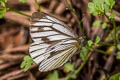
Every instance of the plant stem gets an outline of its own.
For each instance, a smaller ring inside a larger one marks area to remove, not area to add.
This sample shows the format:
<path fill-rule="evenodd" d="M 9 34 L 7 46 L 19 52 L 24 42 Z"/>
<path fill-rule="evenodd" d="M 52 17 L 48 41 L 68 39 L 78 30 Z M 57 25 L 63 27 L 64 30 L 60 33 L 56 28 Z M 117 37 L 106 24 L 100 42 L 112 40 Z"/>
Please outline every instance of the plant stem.
<path fill-rule="evenodd" d="M 39 11 L 42 12 L 41 8 L 37 0 L 34 0 L 34 1 L 37 6 Z"/>
<path fill-rule="evenodd" d="M 14 9 L 9 8 L 11 9 L 8 10 L 16 13 L 27 17 L 30 18 L 31 16 L 22 12 L 18 11 Z"/>
<path fill-rule="evenodd" d="M 108 54 L 104 51 L 99 49 L 94 48 L 94 51 L 101 53 L 103 53 L 104 55 Z"/>
<path fill-rule="evenodd" d="M 105 15 L 109 21 L 113 24 L 114 32 L 114 43 L 117 49 L 117 36 L 116 33 L 117 35 L 117 30 L 115 20 L 114 19 L 110 20 L 108 16 L 105 14 Z"/>
<path fill-rule="evenodd" d="M 99 46 L 105 46 L 103 45 L 109 46 L 113 46 L 114 44 L 109 43 L 105 42 L 101 42 L 100 41 Z"/>
<path fill-rule="evenodd" d="M 115 45 L 117 48 L 117 37 L 116 33 L 117 35 L 117 30 L 115 20 L 112 20 L 112 22 L 114 29 L 114 39 Z"/>
<path fill-rule="evenodd" d="M 89 55 L 86 59 L 81 65 L 74 73 L 77 75 L 83 68 L 87 62 L 90 56 Z M 90 55 L 91 55 L 91 54 L 90 53 Z"/>
<path fill-rule="evenodd" d="M 59 79 L 62 80 L 70 80 L 71 79 L 71 75 L 73 74 L 77 75 L 83 68 L 86 64 L 91 55 L 92 52 L 90 52 L 90 53 L 87 57 L 85 61 L 83 61 L 79 68 L 72 73 L 67 76 L 65 78 Z"/>
<path fill-rule="evenodd" d="M 66 5 L 71 12 L 75 19 L 75 18 L 78 24 L 78 27 L 80 29 L 80 31 L 82 34 L 83 38 L 85 35 L 84 35 L 84 31 L 81 25 L 82 19 L 80 20 L 78 19 L 78 16 L 77 16 L 75 9 L 72 7 L 71 2 L 69 0 L 67 1 L 67 0 L 64 0 L 64 2 L 66 2 Z M 69 1 L 69 2 L 68 1 Z M 70 3 L 70 4 L 69 4 Z"/>

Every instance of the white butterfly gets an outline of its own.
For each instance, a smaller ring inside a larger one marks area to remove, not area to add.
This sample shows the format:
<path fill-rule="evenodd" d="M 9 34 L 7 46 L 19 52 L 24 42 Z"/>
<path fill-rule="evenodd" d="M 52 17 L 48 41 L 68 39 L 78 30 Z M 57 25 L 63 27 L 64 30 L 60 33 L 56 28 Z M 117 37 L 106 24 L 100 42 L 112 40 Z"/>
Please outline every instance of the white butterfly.
<path fill-rule="evenodd" d="M 36 12 L 34 13 L 33 14 L 31 20 L 30 34 L 33 41 L 33 42 L 30 47 L 29 50 L 30 55 L 37 64 L 39 64 L 39 71 L 43 72 L 45 71 L 49 71 L 57 68 L 62 66 L 65 63 L 74 55 L 79 48 L 81 42 L 77 35 L 65 24 L 61 21 L 57 19 L 54 17 L 48 15 L 44 13 Z"/>

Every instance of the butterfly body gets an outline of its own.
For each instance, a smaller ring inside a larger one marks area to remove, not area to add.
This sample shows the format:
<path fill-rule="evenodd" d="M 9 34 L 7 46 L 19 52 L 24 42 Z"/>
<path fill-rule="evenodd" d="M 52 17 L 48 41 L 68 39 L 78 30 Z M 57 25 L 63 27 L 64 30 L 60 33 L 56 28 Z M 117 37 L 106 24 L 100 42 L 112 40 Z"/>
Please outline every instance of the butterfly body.
<path fill-rule="evenodd" d="M 30 34 L 33 41 L 29 49 L 29 52 L 34 61 L 38 64 L 39 64 L 39 69 L 41 72 L 48 71 L 55 69 L 62 66 L 64 64 L 74 55 L 79 48 L 80 43 L 81 43 L 77 35 L 65 24 L 63 22 L 52 16 L 50 16 L 44 13 L 36 12 L 34 13 L 33 14 L 30 23 L 31 25 L 30 30 Z"/>

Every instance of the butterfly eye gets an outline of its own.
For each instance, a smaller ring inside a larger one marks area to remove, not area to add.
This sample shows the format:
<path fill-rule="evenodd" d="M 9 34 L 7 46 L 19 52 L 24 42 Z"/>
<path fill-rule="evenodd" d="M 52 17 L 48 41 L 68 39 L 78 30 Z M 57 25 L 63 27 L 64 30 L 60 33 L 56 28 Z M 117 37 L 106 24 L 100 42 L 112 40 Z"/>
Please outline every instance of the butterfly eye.
<path fill-rule="evenodd" d="M 32 16 L 31 21 L 31 23 L 30 34 L 33 41 L 29 49 L 29 52 L 34 61 L 38 64 L 39 64 L 39 69 L 41 72 L 48 71 L 55 69 L 62 66 L 64 64 L 75 54 L 78 49 L 79 42 L 78 41 L 76 34 L 63 22 L 52 16 L 46 15 L 48 14 L 42 13 L 37 12 L 32 14 L 35 16 Z"/>

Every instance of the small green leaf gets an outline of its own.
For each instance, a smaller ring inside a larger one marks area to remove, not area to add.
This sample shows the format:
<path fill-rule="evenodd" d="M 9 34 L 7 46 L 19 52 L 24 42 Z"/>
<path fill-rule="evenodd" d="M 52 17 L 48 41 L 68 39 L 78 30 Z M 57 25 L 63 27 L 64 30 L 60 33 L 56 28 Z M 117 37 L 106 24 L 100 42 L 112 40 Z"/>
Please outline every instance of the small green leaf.
<path fill-rule="evenodd" d="M 28 0 L 19 0 L 19 2 L 24 3 L 28 2 L 26 1 Z"/>
<path fill-rule="evenodd" d="M 89 2 L 88 5 L 89 8 L 94 8 L 94 3 L 93 2 Z"/>
<path fill-rule="evenodd" d="M 107 23 L 105 21 L 102 25 L 102 29 L 106 29 L 107 25 Z"/>
<path fill-rule="evenodd" d="M 2 8 L 4 9 L 0 9 L 0 19 L 3 18 L 3 17 L 6 12 L 6 8 Z"/>
<path fill-rule="evenodd" d="M 24 60 L 27 61 L 29 61 L 31 59 L 30 56 L 24 56 Z"/>
<path fill-rule="evenodd" d="M 25 73 L 31 66 L 31 64 L 26 64 L 26 65 L 24 68 Z"/>
<path fill-rule="evenodd" d="M 93 41 L 89 40 L 88 41 L 88 45 L 90 48 L 93 44 Z"/>
<path fill-rule="evenodd" d="M 95 44 L 98 44 L 100 41 L 100 37 L 98 35 L 95 42 Z"/>
<path fill-rule="evenodd" d="M 67 73 L 71 71 L 74 71 L 74 64 L 68 63 L 67 62 L 64 66 L 65 72 L 67 72 Z"/>
<path fill-rule="evenodd" d="M 20 68 L 24 68 L 25 67 L 26 61 L 23 61 L 20 66 Z"/>
<path fill-rule="evenodd" d="M 109 17 L 109 19 L 114 19 L 115 18 L 115 14 L 113 13 L 111 13 Z"/>
<path fill-rule="evenodd" d="M 3 7 L 5 7 L 6 4 L 2 1 L 0 1 L 0 5 Z"/>
<path fill-rule="evenodd" d="M 24 60 L 21 64 L 20 67 L 24 69 L 24 71 L 26 71 L 30 68 L 32 64 L 36 64 L 35 63 L 30 56 L 24 56 Z"/>
<path fill-rule="evenodd" d="M 115 4 L 115 0 L 98 0 L 100 1 L 96 0 L 92 0 L 92 2 L 89 2 L 88 5 L 89 11 L 93 16 L 97 16 L 97 15 L 101 16 L 105 14 L 103 13 L 106 13 L 110 11 Z"/>
<path fill-rule="evenodd" d="M 97 13 L 95 9 L 95 4 L 93 2 L 89 2 L 88 5 L 89 9 L 89 13 L 93 14 L 95 17 L 97 14 Z"/>
<path fill-rule="evenodd" d="M 95 11 L 94 4 L 91 2 L 88 3 L 89 11 L 90 13 L 94 13 Z"/>
<path fill-rule="evenodd" d="M 117 51 L 116 59 L 120 60 L 120 50 L 118 53 Z"/>
<path fill-rule="evenodd" d="M 80 55 L 81 59 L 84 61 L 87 59 L 88 55 L 88 53 L 89 49 L 85 47 L 82 47 L 82 49 Z"/>
<path fill-rule="evenodd" d="M 98 27 L 101 23 L 101 21 L 99 20 L 97 20 L 93 22 L 93 26 L 94 26 Z"/>
<path fill-rule="evenodd" d="M 115 0 L 105 0 L 105 2 L 112 10 L 112 8 L 115 4 Z"/>
<path fill-rule="evenodd" d="M 0 0 L 0 4 L 2 7 L 6 7 L 7 0 Z"/>
<path fill-rule="evenodd" d="M 120 80 L 120 73 L 118 73 L 113 75 L 108 79 L 111 80 Z"/>
<path fill-rule="evenodd" d="M 120 50 L 120 44 L 117 45 L 118 50 Z"/>
<path fill-rule="evenodd" d="M 59 80 L 58 72 L 56 71 L 54 71 L 54 72 L 48 75 L 47 78 L 43 79 L 46 80 Z"/>
<path fill-rule="evenodd" d="M 104 5 L 104 9 L 105 13 L 109 12 L 109 6 L 105 4 Z"/>
<path fill-rule="evenodd" d="M 74 74 L 72 74 L 71 77 L 72 79 L 76 79 L 78 77 Z"/>

